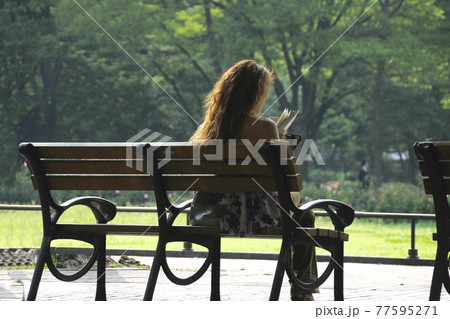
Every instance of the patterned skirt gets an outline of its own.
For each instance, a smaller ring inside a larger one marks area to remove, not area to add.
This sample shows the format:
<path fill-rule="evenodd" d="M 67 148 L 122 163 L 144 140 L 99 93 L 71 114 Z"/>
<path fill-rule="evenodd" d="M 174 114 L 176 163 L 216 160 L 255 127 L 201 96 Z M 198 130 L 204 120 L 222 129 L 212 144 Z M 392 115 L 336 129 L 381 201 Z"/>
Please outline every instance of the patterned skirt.
<path fill-rule="evenodd" d="M 280 226 L 280 211 L 278 205 L 278 197 L 276 192 L 269 193 L 261 192 L 195 192 L 193 202 L 189 216 L 190 225 L 216 226 L 220 226 L 222 233 L 245 237 L 245 235 L 254 233 L 260 229 L 266 227 Z"/>

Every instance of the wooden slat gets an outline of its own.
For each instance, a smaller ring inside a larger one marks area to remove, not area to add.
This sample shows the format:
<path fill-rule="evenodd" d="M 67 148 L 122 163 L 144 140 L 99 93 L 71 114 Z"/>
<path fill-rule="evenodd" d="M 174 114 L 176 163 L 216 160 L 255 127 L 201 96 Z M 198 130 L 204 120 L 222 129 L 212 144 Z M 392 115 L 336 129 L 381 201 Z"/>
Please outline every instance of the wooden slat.
<path fill-rule="evenodd" d="M 194 145 L 190 143 L 179 142 L 174 144 L 170 143 L 152 143 L 152 147 L 155 147 L 154 156 L 159 159 L 167 157 L 165 148 L 170 147 L 170 159 L 187 159 L 198 158 L 199 160 L 207 158 L 211 160 L 211 156 L 216 156 L 222 159 L 234 158 L 239 159 L 244 159 L 248 157 L 253 158 L 249 150 L 249 147 L 240 141 L 233 144 L 213 145 L 209 144 L 203 145 Z M 286 153 L 279 155 L 283 158 L 288 158 L 292 157 L 292 150 L 285 141 L 276 141 L 277 144 L 287 146 L 282 150 L 286 150 Z M 255 141 L 251 141 L 251 145 L 257 145 Z M 222 154 L 219 152 L 222 151 Z"/>
<path fill-rule="evenodd" d="M 319 237 L 323 237 L 341 240 L 343 241 L 347 241 L 349 240 L 349 236 L 347 233 L 330 229 L 316 228 L 298 228 L 297 227 L 296 232 L 298 236 L 305 236 L 303 237 L 310 236 L 315 238 Z"/>
<path fill-rule="evenodd" d="M 219 161 L 211 161 L 205 160 L 201 161 L 199 165 L 192 160 L 182 159 L 175 159 L 162 166 L 161 169 L 162 174 L 206 174 L 229 175 L 273 175 L 270 165 L 259 165 L 256 161 L 252 161 L 247 165 L 242 165 L 243 161 L 241 160 L 237 160 L 235 165 L 234 163 L 230 164 L 229 160 Z M 298 167 L 295 163 L 295 158 L 293 157 L 288 159 L 286 165 L 282 165 L 285 167 L 286 174 L 294 175 L 299 173 Z"/>
<path fill-rule="evenodd" d="M 134 150 L 133 159 L 136 155 L 136 144 L 128 143 L 33 143 L 33 144 L 40 158 L 45 158 L 74 159 L 80 158 L 87 159 L 127 159 L 127 149 L 131 148 Z M 156 142 L 151 144 L 157 159 L 166 157 L 166 153 L 165 149 L 169 147 L 171 151 L 170 158 L 175 159 L 191 159 L 200 152 L 202 160 L 204 154 L 209 156 L 213 155 L 217 155 L 218 146 L 212 145 L 207 145 L 195 146 L 191 143 L 187 142 Z M 234 155 L 238 159 L 243 159 L 250 155 L 249 149 L 242 142 L 238 142 L 231 147 L 228 143 L 219 148 L 223 150 L 223 158 L 228 159 L 230 155 Z M 287 153 L 282 155 L 283 158 L 292 156 L 292 150 L 288 146 L 286 149 Z M 287 145 L 286 141 L 275 141 L 281 145 Z M 252 144 L 257 143 L 252 141 Z M 230 154 L 230 149 L 233 150 Z"/>
<path fill-rule="evenodd" d="M 40 158 L 71 159 L 127 159 L 127 150 L 132 153 L 132 158 L 136 158 L 136 147 L 126 143 L 50 143 L 33 143 L 33 144 Z"/>
<path fill-rule="evenodd" d="M 147 174 L 147 164 L 142 160 L 135 160 L 130 163 L 124 159 L 120 160 L 90 159 L 86 160 L 78 159 L 73 160 L 69 159 L 42 159 L 41 164 L 43 169 L 46 174 Z M 201 161 L 199 165 L 192 160 L 184 159 L 176 159 L 168 162 L 161 167 L 161 174 L 208 174 L 231 175 L 272 175 L 272 169 L 267 165 L 260 165 L 254 160 L 247 165 L 242 165 L 242 160 L 236 161 L 236 164 L 232 165 L 227 160 L 223 161 Z M 287 162 L 286 168 L 287 174 L 298 174 L 298 168 L 295 164 L 295 158 L 290 158 Z"/>
<path fill-rule="evenodd" d="M 450 142 L 440 141 L 441 142 L 435 141 L 437 142 L 431 142 L 437 149 L 437 159 L 440 160 L 446 160 L 450 159 Z M 418 159 L 421 159 L 421 155 L 418 152 L 418 146 L 420 142 L 416 142 L 414 145 L 414 150 Z"/>
<path fill-rule="evenodd" d="M 426 195 L 427 194 L 432 194 L 431 182 L 430 181 L 428 178 L 423 178 L 423 182 Z M 450 178 L 446 178 L 445 180 L 444 178 L 444 191 L 447 193 L 445 194 L 450 194 Z"/>
<path fill-rule="evenodd" d="M 157 235 L 159 232 L 159 226 L 124 224 L 73 224 L 65 223 L 63 224 L 57 224 L 56 231 L 66 232 L 89 233 L 97 233 L 107 235 L 128 235 L 132 236 L 153 235 Z M 204 226 L 174 226 L 173 230 L 179 234 L 193 233 L 203 235 L 220 235 L 220 227 Z"/>
<path fill-rule="evenodd" d="M 302 228 L 298 227 L 296 230 L 296 236 L 299 238 L 306 238 L 310 237 L 314 238 L 321 237 L 336 239 L 342 240 L 344 241 L 348 241 L 349 235 L 343 232 L 329 229 L 317 228 Z M 254 237 L 262 236 L 263 237 L 280 237 L 282 234 L 282 227 L 268 227 L 260 229 L 257 233 L 253 234 Z"/>
<path fill-rule="evenodd" d="M 444 177 L 450 177 L 450 160 L 440 160 L 439 163 L 440 170 Z M 429 174 L 426 166 L 424 161 L 423 160 L 419 160 L 421 161 L 418 161 L 420 170 L 422 176 L 429 176 Z"/>
<path fill-rule="evenodd" d="M 438 160 L 446 160 L 450 159 L 450 142 L 433 142 L 433 144 L 437 149 L 437 156 Z"/>
<path fill-rule="evenodd" d="M 276 191 L 276 186 L 273 177 L 269 177 L 265 176 L 261 177 L 255 176 L 254 179 L 241 176 L 198 176 L 168 176 L 164 177 L 165 186 L 167 190 L 175 191 L 179 190 L 184 191 L 261 191 Z M 144 175 L 124 175 L 120 176 L 108 175 L 90 175 L 84 176 L 76 175 L 72 176 L 68 175 L 52 175 L 47 177 L 47 181 L 48 187 L 52 190 L 153 190 L 152 180 L 151 177 Z M 297 191 L 301 190 L 301 181 L 299 175 L 287 177 L 291 191 Z"/>
<path fill-rule="evenodd" d="M 94 159 L 84 160 L 78 159 L 74 160 L 68 159 L 63 159 L 49 160 L 43 159 L 41 163 L 43 171 L 47 174 L 147 174 L 147 168 L 143 160 L 136 160 L 132 161 L 130 166 L 126 165 L 129 163 L 124 159 L 119 160 L 103 159 Z M 138 170 L 137 168 L 143 168 Z"/>

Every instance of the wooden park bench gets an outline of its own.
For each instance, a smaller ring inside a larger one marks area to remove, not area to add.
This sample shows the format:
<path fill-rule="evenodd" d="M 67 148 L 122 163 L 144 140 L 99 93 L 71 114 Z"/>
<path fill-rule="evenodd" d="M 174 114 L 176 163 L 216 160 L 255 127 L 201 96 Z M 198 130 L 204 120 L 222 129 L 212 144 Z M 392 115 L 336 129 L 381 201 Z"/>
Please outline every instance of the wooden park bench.
<path fill-rule="evenodd" d="M 84 276 L 97 260 L 97 283 L 96 300 L 106 300 L 105 283 L 105 243 L 107 235 L 158 235 L 159 239 L 143 300 L 152 300 L 160 267 L 171 281 L 180 285 L 188 285 L 200 279 L 211 264 L 211 300 L 220 300 L 220 252 L 221 234 L 218 226 L 184 226 L 174 225 L 174 221 L 181 212 L 190 206 L 191 200 L 176 206 L 168 199 L 167 191 L 277 191 L 281 210 L 294 213 L 293 217 L 281 212 L 282 227 L 267 228 L 255 236 L 283 238 L 270 296 L 270 300 L 278 300 L 285 270 L 292 282 L 303 288 L 314 288 L 320 286 L 334 270 L 334 291 L 336 300 L 343 300 L 343 243 L 349 239 L 344 229 L 353 222 L 354 210 L 341 202 L 330 200 L 318 200 L 296 207 L 290 196 L 290 191 L 299 191 L 303 188 L 292 151 L 281 142 L 266 142 L 256 151 L 239 142 L 232 148 L 224 147 L 223 156 L 212 155 L 217 153 L 216 145 L 205 145 L 198 147 L 186 142 L 143 143 L 21 143 L 18 150 L 26 159 L 32 175 L 33 184 L 40 196 L 44 231 L 41 247 L 27 300 L 35 300 L 45 263 L 56 278 L 67 281 L 72 281 Z M 116 216 L 116 206 L 111 202 L 98 197 L 79 197 L 58 205 L 50 193 L 55 190 L 154 190 L 158 213 L 158 225 L 124 225 L 106 224 Z M 303 283 L 296 278 L 290 264 L 290 246 L 300 244 L 321 247 L 331 253 L 330 261 L 324 272 L 314 283 Z M 95 246 L 91 258 L 83 268 L 73 275 L 64 275 L 56 268 L 50 255 L 50 242 L 55 239 L 74 239 L 87 242 Z M 196 273 L 187 278 L 179 278 L 169 268 L 166 257 L 166 244 L 177 241 L 190 242 L 206 247 L 209 252 L 203 264 Z M 296 221 L 308 209 L 324 209 L 328 214 L 336 229 L 301 228 Z M 75 205 L 85 205 L 91 209 L 96 219 L 96 224 L 59 223 L 58 219 L 66 210 Z M 265 165 L 258 159 L 262 156 L 269 165 Z"/>
<path fill-rule="evenodd" d="M 450 211 L 448 199 L 448 194 L 450 194 L 450 142 L 416 142 L 414 146 L 420 169 L 426 194 L 432 194 L 434 203 L 436 224 L 437 233 L 433 233 L 433 240 L 437 241 L 437 249 L 431 286 L 429 300 L 434 301 L 440 300 L 442 284 L 450 295 L 449 259 L 450 247 Z"/>

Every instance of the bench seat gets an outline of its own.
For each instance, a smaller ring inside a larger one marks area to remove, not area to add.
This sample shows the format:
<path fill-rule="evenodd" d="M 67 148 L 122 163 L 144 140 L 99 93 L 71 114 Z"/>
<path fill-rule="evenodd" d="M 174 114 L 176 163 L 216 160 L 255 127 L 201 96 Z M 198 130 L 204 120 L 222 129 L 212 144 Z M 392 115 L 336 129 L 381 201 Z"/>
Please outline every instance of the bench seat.
<path fill-rule="evenodd" d="M 159 234 L 159 226 L 151 225 L 113 224 L 92 224 L 70 223 L 59 223 L 54 230 L 58 232 L 96 233 L 104 235 L 154 236 Z M 300 238 L 320 237 L 329 238 L 335 238 L 342 241 L 348 241 L 349 237 L 347 233 L 330 229 L 318 228 L 303 228 L 297 227 L 294 234 Z M 201 235 L 211 235 L 220 236 L 224 238 L 235 238 L 237 235 L 221 234 L 219 227 L 211 226 L 181 226 L 177 225 L 174 229 L 177 233 L 184 234 L 193 233 Z M 245 238 L 281 238 L 282 234 L 282 227 L 266 227 L 255 233 L 246 236 Z"/>

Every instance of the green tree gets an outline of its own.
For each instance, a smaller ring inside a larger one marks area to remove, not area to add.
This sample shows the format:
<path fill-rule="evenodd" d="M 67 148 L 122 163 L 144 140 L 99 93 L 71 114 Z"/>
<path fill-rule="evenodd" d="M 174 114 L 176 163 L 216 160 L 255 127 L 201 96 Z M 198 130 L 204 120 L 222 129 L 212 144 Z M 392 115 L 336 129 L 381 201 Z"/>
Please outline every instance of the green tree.
<path fill-rule="evenodd" d="M 195 0 L 172 1 L 150 0 L 131 0 L 78 1 L 80 7 L 72 0 L 50 1 L 22 0 L 18 1 L 0 1 L 0 113 L 1 117 L 0 140 L 4 148 L 0 156 L 0 174 L 13 177 L 18 164 L 17 143 L 25 140 L 98 141 L 124 141 L 146 127 L 161 132 L 178 140 L 187 140 L 202 119 L 202 101 L 224 69 L 241 59 L 254 59 L 276 70 L 277 77 L 267 103 L 267 115 L 277 115 L 284 106 L 300 110 L 300 116 L 291 129 L 305 138 L 314 138 L 327 159 L 328 169 L 348 171 L 354 163 L 354 153 L 367 152 L 373 160 L 378 184 L 383 180 L 382 152 L 405 152 L 411 140 L 433 135 L 444 139 L 448 110 L 431 120 L 419 121 L 448 104 L 448 43 L 442 40 L 449 30 L 447 2 L 427 0 L 380 0 L 376 2 L 365 0 L 277 1 Z M 414 170 L 410 155 L 406 170 L 410 180 Z M 401 126 L 403 120 L 415 125 Z"/>
<path fill-rule="evenodd" d="M 442 69 L 447 63 L 448 53 L 444 55 L 439 44 L 434 37 L 444 19 L 443 11 L 431 1 L 378 0 L 377 4 L 379 8 L 362 21 L 359 27 L 351 31 L 348 44 L 352 48 L 352 56 L 361 61 L 366 66 L 367 74 L 363 79 L 366 89 L 362 91 L 366 97 L 367 114 L 373 119 L 370 123 L 369 148 L 370 157 L 373 162 L 373 172 L 375 176 L 375 184 L 378 188 L 383 180 L 383 152 L 388 151 L 392 145 L 390 136 L 388 132 L 392 133 L 388 126 L 388 118 L 395 116 L 398 110 L 406 107 L 409 111 L 417 107 L 423 107 L 416 104 L 411 104 L 409 99 L 403 93 L 404 100 L 396 99 L 396 104 L 389 103 L 394 100 L 392 94 L 397 95 L 402 87 L 411 87 L 421 91 L 424 95 L 430 95 L 425 91 L 430 90 L 436 85 L 442 85 L 443 81 L 448 83 L 448 72 L 447 79 Z M 424 127 L 420 124 L 412 124 L 418 126 L 415 132 Z M 398 132 L 399 126 L 394 126 Z"/>
<path fill-rule="evenodd" d="M 0 142 L 3 146 L 3 151 L 0 157 L 0 161 L 7 165 L 1 165 L 0 173 L 5 177 L 12 176 L 17 166 L 17 145 L 19 141 L 34 139 L 41 139 L 52 140 L 56 123 L 57 85 L 62 63 L 62 52 L 55 35 L 55 26 L 51 17 L 55 1 L 20 0 L 21 1 L 0 1 L 0 55 L 2 63 L 0 65 L 0 114 L 2 124 Z"/>

